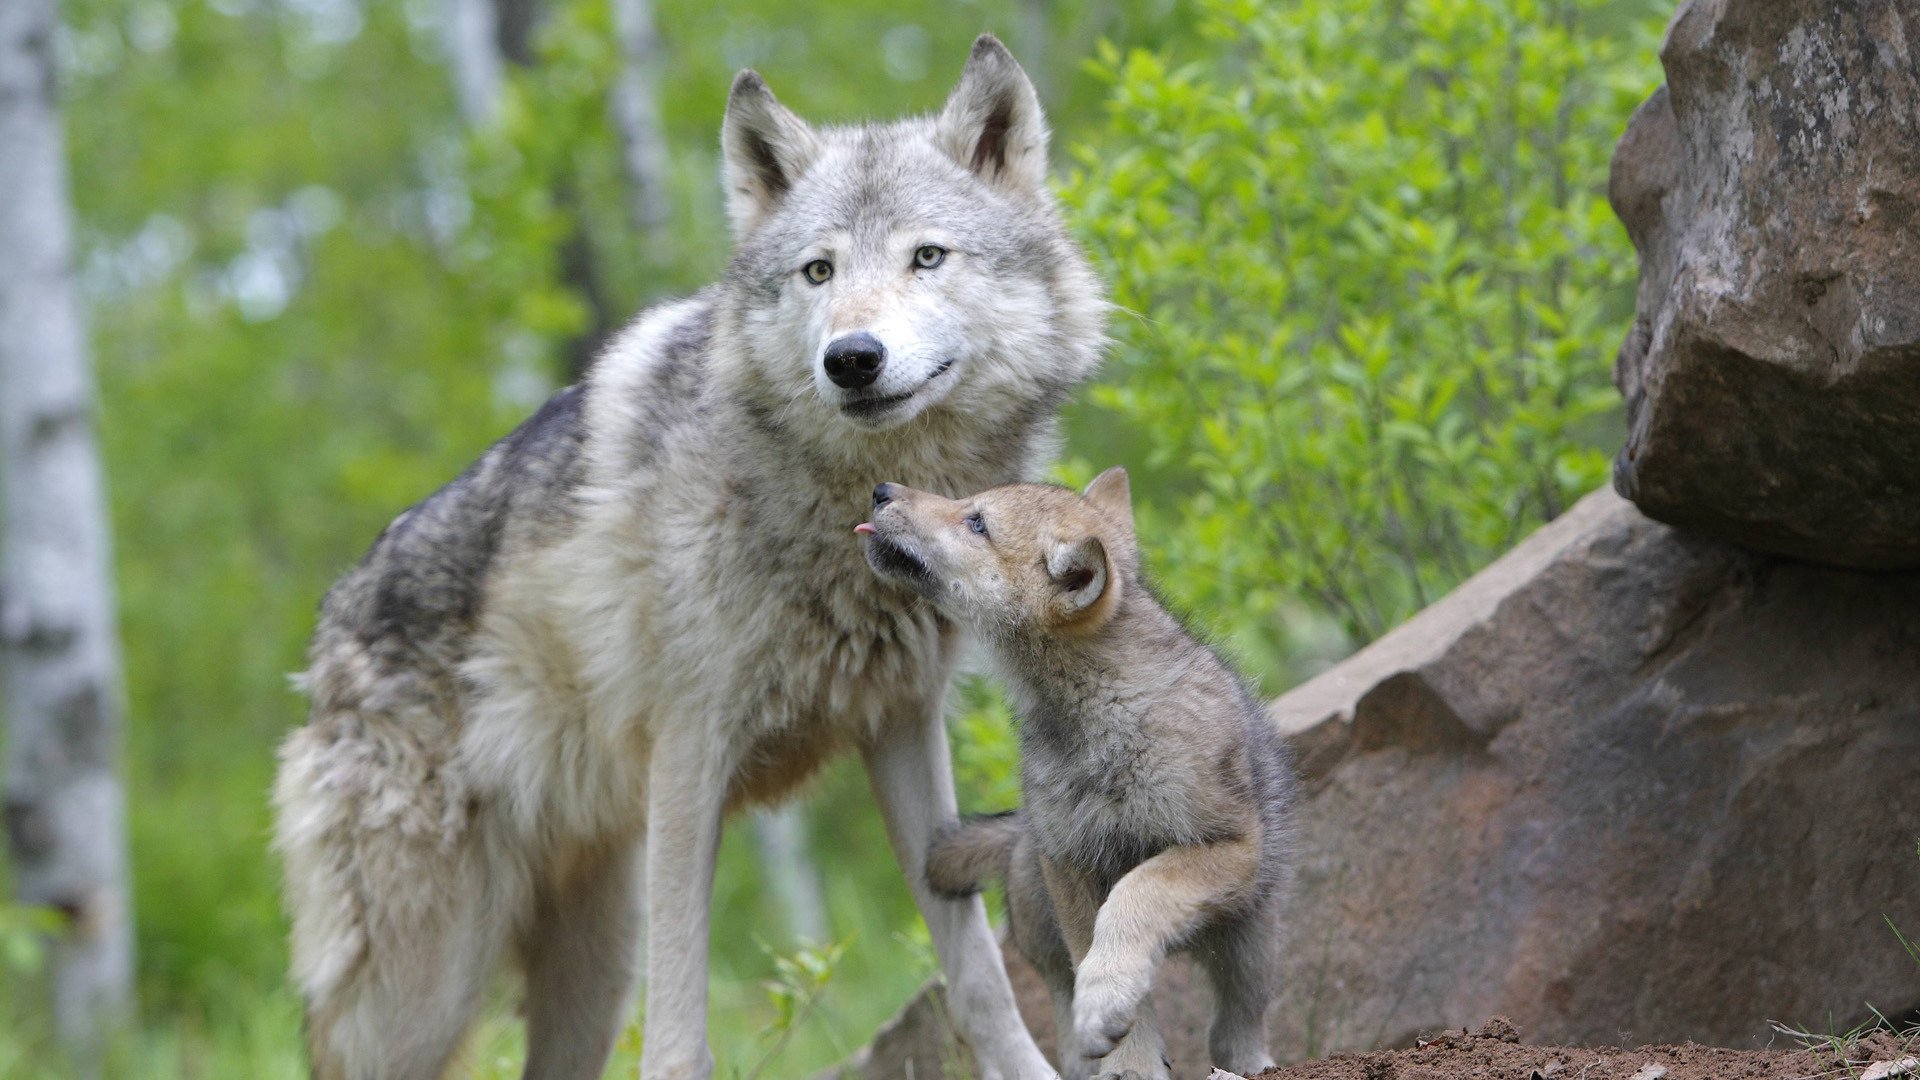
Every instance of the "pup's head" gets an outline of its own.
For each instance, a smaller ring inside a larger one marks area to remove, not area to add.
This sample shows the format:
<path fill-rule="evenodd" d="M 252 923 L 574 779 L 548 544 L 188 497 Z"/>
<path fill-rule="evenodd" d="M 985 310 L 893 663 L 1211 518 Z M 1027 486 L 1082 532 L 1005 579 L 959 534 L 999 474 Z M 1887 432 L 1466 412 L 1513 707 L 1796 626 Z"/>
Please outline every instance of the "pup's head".
<path fill-rule="evenodd" d="M 1112 618 L 1138 568 L 1127 473 L 1116 466 L 1099 475 L 1083 494 L 1052 485 L 1014 483 L 956 501 L 888 482 L 875 489 L 872 520 L 855 528 L 863 536 L 868 563 L 879 575 L 908 584 L 948 614 L 987 634 L 1032 633 L 1069 636 L 1094 632 Z"/>
<path fill-rule="evenodd" d="M 733 373 L 768 413 L 799 431 L 848 438 L 904 425 L 943 404 L 989 417 L 1031 407 L 1036 396 L 1054 403 L 1096 364 L 1105 304 L 1083 256 L 1067 235 L 1046 184 L 1048 129 L 1032 84 L 1006 48 L 989 35 L 975 44 L 958 84 L 938 117 L 847 127 L 812 127 L 780 104 L 758 74 L 743 70 L 733 86 L 723 127 L 724 172 L 737 245 L 723 305 L 723 326 L 730 330 L 747 370 Z"/>

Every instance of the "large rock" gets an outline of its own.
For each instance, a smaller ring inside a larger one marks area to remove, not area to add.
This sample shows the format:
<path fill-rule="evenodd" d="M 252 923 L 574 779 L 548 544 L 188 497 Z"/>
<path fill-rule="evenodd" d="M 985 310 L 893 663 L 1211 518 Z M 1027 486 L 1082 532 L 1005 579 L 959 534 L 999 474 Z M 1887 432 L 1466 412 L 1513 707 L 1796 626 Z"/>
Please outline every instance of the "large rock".
<path fill-rule="evenodd" d="M 1638 318 L 1617 359 L 1615 380 L 1626 397 L 1629 435 L 1615 463 L 1615 486 L 1650 516 L 1765 550 L 1847 567 L 1920 567 L 1920 4 L 1912 0 L 1690 0 L 1673 19 L 1661 55 L 1669 82 L 1636 113 L 1614 157 L 1611 198 L 1641 257 Z"/>
<path fill-rule="evenodd" d="M 1694 1040 L 1740 1046 L 1767 1041 L 1769 1019 L 1817 1027 L 1920 1006 L 1920 967 L 1903 952 L 1887 921 L 1920 935 L 1920 575 L 1860 574 L 1763 556 L 1654 523 L 1611 492 L 1598 492 L 1408 624 L 1273 704 L 1274 718 L 1294 737 L 1305 781 L 1302 889 L 1285 966 L 1288 994 L 1271 1027 L 1282 1058 L 1390 1044 L 1505 1013 L 1533 1040 L 1579 1044 Z"/>

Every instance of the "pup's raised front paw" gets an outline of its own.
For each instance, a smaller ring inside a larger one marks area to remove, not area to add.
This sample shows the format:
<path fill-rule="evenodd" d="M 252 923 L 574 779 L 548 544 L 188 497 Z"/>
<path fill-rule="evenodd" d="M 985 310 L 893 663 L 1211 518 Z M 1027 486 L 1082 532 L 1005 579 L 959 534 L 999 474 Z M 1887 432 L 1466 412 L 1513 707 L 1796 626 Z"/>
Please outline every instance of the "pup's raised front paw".
<path fill-rule="evenodd" d="M 1075 1034 L 1084 1056 L 1097 1059 L 1109 1055 L 1133 1028 L 1144 986 L 1135 988 L 1131 979 L 1108 977 L 1081 978 L 1075 992 L 1073 1011 Z"/>

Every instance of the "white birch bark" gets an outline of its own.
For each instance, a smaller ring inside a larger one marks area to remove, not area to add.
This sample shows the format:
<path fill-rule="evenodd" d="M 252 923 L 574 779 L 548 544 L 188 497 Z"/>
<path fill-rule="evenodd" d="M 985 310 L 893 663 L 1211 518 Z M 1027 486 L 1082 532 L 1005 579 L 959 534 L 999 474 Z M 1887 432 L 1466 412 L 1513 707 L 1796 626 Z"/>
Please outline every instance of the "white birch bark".
<path fill-rule="evenodd" d="M 21 902 L 54 907 L 67 917 L 50 950 L 54 1012 L 60 1036 L 84 1063 L 129 1006 L 133 957 L 122 785 L 117 772 L 121 703 L 106 503 L 94 419 L 94 390 L 73 271 L 72 227 L 63 136 L 56 98 L 53 47 L 57 18 L 54 0 L 0 0 L 0 513 L 0 702 L 6 710 L 5 821 L 14 887 Z"/>
<path fill-rule="evenodd" d="M 817 946 L 828 943 L 831 930 L 818 869 L 811 857 L 806 834 L 805 811 L 800 803 L 790 802 L 778 807 L 758 810 L 754 817 L 756 846 L 763 878 L 784 914 L 789 932 L 795 939 Z"/>
<path fill-rule="evenodd" d="M 470 127 L 481 127 L 491 123 L 499 111 L 504 85 L 503 62 L 499 41 L 499 22 L 494 0 L 444 0 L 442 32 L 461 115 Z"/>
<path fill-rule="evenodd" d="M 1021 0 L 1019 7 L 1021 36 L 1019 42 L 1023 51 L 1024 66 L 1044 107 L 1050 110 L 1059 107 L 1054 92 L 1051 22 L 1051 5 L 1049 0 Z"/>
<path fill-rule="evenodd" d="M 634 227 L 650 240 L 659 240 L 666 226 L 670 209 L 666 186 L 670 160 L 659 104 L 661 52 L 650 0 L 612 0 L 615 24 L 622 55 L 622 69 L 612 95 L 612 113 L 622 146 L 622 160 L 629 187 L 629 211 Z"/>

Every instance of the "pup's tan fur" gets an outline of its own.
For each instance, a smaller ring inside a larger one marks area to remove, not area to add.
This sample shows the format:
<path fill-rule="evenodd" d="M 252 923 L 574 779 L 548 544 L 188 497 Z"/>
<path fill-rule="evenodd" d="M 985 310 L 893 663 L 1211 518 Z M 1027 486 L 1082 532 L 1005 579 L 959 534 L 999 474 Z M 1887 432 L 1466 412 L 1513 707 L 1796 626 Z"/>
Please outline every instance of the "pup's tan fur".
<path fill-rule="evenodd" d="M 1141 585 L 1126 473 L 1118 467 L 1103 474 L 1081 495 L 1052 485 L 1009 484 L 957 502 L 888 483 L 876 490 L 874 520 L 865 527 L 868 561 L 880 574 L 912 585 L 944 612 L 971 626 L 990 647 L 1014 695 L 1021 719 L 1023 811 L 959 825 L 936 842 L 927 870 L 931 886 L 950 895 L 975 892 L 987 877 L 1005 878 L 1015 943 L 1048 981 L 1058 1011 L 1063 1071 L 1080 1077 L 1097 1058 L 1101 1077 L 1169 1075 L 1146 999 L 1153 971 L 1170 949 L 1189 949 L 1211 976 L 1219 1003 L 1209 1042 L 1214 1064 L 1247 1075 L 1270 1065 L 1262 1027 L 1287 858 L 1292 778 L 1278 737 L 1242 683 L 1212 651 L 1194 639 Z"/>

